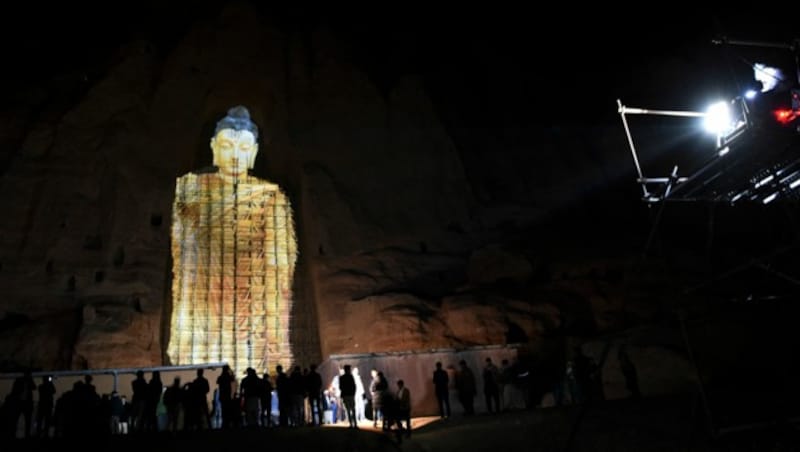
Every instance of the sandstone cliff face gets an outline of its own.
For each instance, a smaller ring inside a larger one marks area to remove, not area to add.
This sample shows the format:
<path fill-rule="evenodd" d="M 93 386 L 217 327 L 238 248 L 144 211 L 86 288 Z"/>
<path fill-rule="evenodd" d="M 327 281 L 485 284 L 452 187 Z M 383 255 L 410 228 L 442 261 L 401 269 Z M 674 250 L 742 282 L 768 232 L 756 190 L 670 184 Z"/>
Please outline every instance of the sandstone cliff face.
<path fill-rule="evenodd" d="M 101 77 L 62 80 L 66 88 L 49 84 L 18 101 L 25 118 L 4 123 L 3 140 L 7 164 L 0 185 L 5 212 L 0 221 L 0 305 L 7 318 L 0 341 L 5 367 L 70 368 L 130 367 L 163 364 L 170 305 L 169 223 L 175 177 L 211 163 L 209 143 L 215 121 L 232 105 L 246 104 L 263 134 L 254 174 L 282 185 L 294 202 L 300 244 L 293 335 L 301 362 L 323 359 L 331 354 L 414 350 L 523 342 L 535 350 L 551 350 L 554 337 L 589 335 L 626 326 L 622 311 L 628 257 L 599 249 L 603 239 L 589 226 L 553 227 L 551 207 L 566 204 L 580 210 L 575 197 L 594 188 L 579 180 L 589 173 L 596 184 L 615 181 L 606 165 L 579 158 L 590 138 L 578 137 L 567 130 L 543 136 L 537 149 L 516 149 L 491 141 L 478 150 L 463 143 L 465 135 L 448 130 L 421 77 L 401 75 L 383 90 L 353 62 L 347 46 L 325 27 L 303 32 L 277 30 L 248 4 L 233 4 L 193 25 L 174 46 L 164 48 L 144 39 L 128 41 L 115 54 Z M 583 149 L 560 161 L 563 146 Z M 573 259 L 576 249 L 591 257 Z"/>

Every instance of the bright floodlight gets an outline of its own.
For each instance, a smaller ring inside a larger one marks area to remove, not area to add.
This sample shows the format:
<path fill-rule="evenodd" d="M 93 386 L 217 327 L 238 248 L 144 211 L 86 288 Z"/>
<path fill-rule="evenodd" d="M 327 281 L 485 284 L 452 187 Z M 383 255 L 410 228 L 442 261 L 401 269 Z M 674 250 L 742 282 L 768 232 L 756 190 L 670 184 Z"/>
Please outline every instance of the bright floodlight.
<path fill-rule="evenodd" d="M 756 97 L 757 93 L 757 91 L 753 89 L 750 89 L 745 92 L 745 98 L 749 99 L 753 99 Z"/>
<path fill-rule="evenodd" d="M 783 76 L 779 68 L 770 67 L 760 63 L 756 63 L 754 66 L 754 78 L 762 83 L 762 92 L 766 92 L 775 88 L 779 82 L 783 80 Z"/>
<path fill-rule="evenodd" d="M 720 135 L 732 129 L 732 122 L 730 110 L 727 102 L 721 101 L 711 105 L 706 112 L 705 117 L 704 125 L 707 131 Z"/>

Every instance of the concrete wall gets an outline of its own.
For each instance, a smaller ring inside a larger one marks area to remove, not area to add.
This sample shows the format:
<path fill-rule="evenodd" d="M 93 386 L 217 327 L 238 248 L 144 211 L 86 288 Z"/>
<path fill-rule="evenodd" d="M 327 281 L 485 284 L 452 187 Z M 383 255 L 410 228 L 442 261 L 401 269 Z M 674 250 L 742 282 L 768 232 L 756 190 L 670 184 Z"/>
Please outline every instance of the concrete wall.
<path fill-rule="evenodd" d="M 374 368 L 383 372 L 388 381 L 393 392 L 397 390 L 397 380 L 402 379 L 409 390 L 411 395 L 413 417 L 438 415 L 439 413 L 432 380 L 436 362 L 440 362 L 450 375 L 451 390 L 450 395 L 451 412 L 454 416 L 463 414 L 463 408 L 458 401 L 457 394 L 453 386 L 454 374 L 460 360 L 464 360 L 475 375 L 477 392 L 474 405 L 476 413 L 487 412 L 484 399 L 482 372 L 485 366 L 485 359 L 490 357 L 499 369 L 502 359 L 508 359 L 512 364 L 517 357 L 517 348 L 505 346 L 488 346 L 457 350 L 449 349 L 428 351 L 351 355 L 333 355 L 319 366 L 318 370 L 322 376 L 324 385 L 328 387 L 340 368 L 347 364 L 357 368 L 367 391 L 371 380 L 370 370 Z"/>

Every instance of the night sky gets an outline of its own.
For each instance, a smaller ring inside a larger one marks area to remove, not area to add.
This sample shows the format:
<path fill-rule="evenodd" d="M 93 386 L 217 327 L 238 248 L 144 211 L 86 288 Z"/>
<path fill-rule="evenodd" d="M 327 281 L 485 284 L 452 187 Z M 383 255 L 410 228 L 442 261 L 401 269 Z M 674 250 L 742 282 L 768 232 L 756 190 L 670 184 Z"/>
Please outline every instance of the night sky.
<path fill-rule="evenodd" d="M 565 144 L 563 154 L 576 153 L 573 159 L 591 159 L 604 179 L 616 179 L 619 183 L 612 187 L 600 180 L 584 180 L 576 188 L 575 199 L 585 198 L 583 208 L 600 205 L 586 217 L 603 218 L 610 207 L 627 213 L 639 200 L 640 192 L 615 103 L 619 97 L 627 106 L 671 110 L 703 110 L 713 101 L 735 97 L 752 77 L 751 64 L 759 61 L 782 66 L 791 76 L 792 54 L 786 50 L 714 45 L 711 40 L 722 35 L 734 39 L 786 43 L 799 36 L 791 14 L 780 11 L 699 11 L 673 6 L 651 5 L 616 11 L 594 6 L 583 10 L 555 5 L 537 9 L 524 5 L 488 8 L 484 5 L 450 7 L 399 3 L 365 8 L 333 6 L 257 6 L 262 24 L 290 33 L 301 33 L 327 28 L 340 38 L 352 56 L 352 63 L 367 74 L 381 92 L 387 93 L 399 78 L 409 75 L 420 77 L 442 121 L 458 147 L 473 154 L 493 152 L 499 142 L 511 149 L 536 149 L 542 140 L 582 134 L 586 150 Z M 85 77 L 89 83 L 100 79 L 113 61 L 115 50 L 135 37 L 148 39 L 165 58 L 196 21 L 217 17 L 225 1 L 113 2 L 79 5 L 36 1 L 18 2 L 3 16 L 0 37 L 6 68 L 0 76 L 5 82 L 0 90 L 5 111 L 15 109 L 14 94 L 33 84 L 44 84 L 65 75 Z M 695 123 L 666 123 L 647 132 L 663 152 L 667 146 L 707 146 Z M 597 185 L 609 188 L 605 204 L 596 204 L 588 195 L 598 196 Z"/>
<path fill-rule="evenodd" d="M 579 11 L 571 7 L 531 8 L 527 5 L 488 8 L 484 5 L 449 7 L 400 3 L 366 8 L 331 6 L 258 6 L 263 24 L 292 34 L 327 28 L 340 38 L 352 56 L 352 63 L 365 72 L 381 92 L 387 93 L 398 79 L 411 74 L 421 78 L 444 124 L 461 148 L 487 146 L 479 143 L 507 143 L 509 147 L 535 148 L 541 139 L 541 130 L 557 133 L 560 128 L 584 127 L 588 144 L 599 148 L 592 153 L 616 156 L 597 164 L 618 168 L 610 172 L 629 180 L 633 172 L 615 102 L 619 97 L 627 106 L 671 110 L 703 110 L 713 101 L 736 97 L 752 76 L 751 64 L 759 61 L 781 66 L 791 75 L 793 60 L 789 51 L 750 47 L 713 45 L 711 40 L 720 36 L 745 40 L 788 43 L 798 36 L 791 15 L 778 11 L 695 11 L 674 6 L 649 6 L 616 11 L 595 6 Z M 0 39 L 7 69 L 0 75 L 6 82 L 0 93 L 7 100 L 29 84 L 46 82 L 66 74 L 77 74 L 91 82 L 102 78 L 120 45 L 134 38 L 147 38 L 165 58 L 196 21 L 217 17 L 225 1 L 109 2 L 92 5 L 48 4 L 36 0 L 15 4 L 3 18 Z M 690 138 L 698 146 L 696 125 L 686 122 L 657 129 L 655 139 L 662 143 L 685 145 Z M 622 195 L 637 197 L 635 184 L 629 184 Z M 602 141 L 611 141 L 614 149 L 599 149 Z M 5 109 L 14 109 L 13 101 L 5 101 Z"/>
<path fill-rule="evenodd" d="M 501 108 L 507 114 L 491 118 L 501 123 L 525 118 L 542 121 L 614 119 L 616 97 L 638 102 L 659 101 L 667 93 L 681 107 L 704 103 L 709 89 L 716 95 L 730 89 L 733 74 L 747 73 L 745 62 L 756 56 L 751 49 L 736 48 L 732 53 L 709 43 L 718 35 L 750 40 L 788 42 L 798 36 L 790 14 L 775 12 L 692 11 L 687 8 L 650 6 L 616 11 L 593 7 L 581 11 L 549 6 L 547 10 L 518 6 L 487 9 L 485 5 L 454 8 L 406 3 L 369 8 L 342 7 L 261 7 L 263 22 L 288 31 L 303 31 L 325 26 L 352 44 L 358 62 L 379 85 L 387 86 L 404 73 L 422 74 L 434 84 L 443 77 L 454 91 L 462 83 L 476 93 L 463 108 Z M 165 52 L 195 20 L 214 16 L 224 2 L 216 1 L 138 2 L 128 1 L 99 3 L 91 6 L 35 1 L 19 2 L 3 17 L 0 39 L 9 70 L 3 71 L 3 78 L 21 80 L 46 76 L 72 69 L 92 70 L 126 40 L 138 35 L 150 38 Z M 503 89 L 497 90 L 495 79 L 504 80 Z M 480 86 L 491 87 L 494 91 L 481 93 Z"/>

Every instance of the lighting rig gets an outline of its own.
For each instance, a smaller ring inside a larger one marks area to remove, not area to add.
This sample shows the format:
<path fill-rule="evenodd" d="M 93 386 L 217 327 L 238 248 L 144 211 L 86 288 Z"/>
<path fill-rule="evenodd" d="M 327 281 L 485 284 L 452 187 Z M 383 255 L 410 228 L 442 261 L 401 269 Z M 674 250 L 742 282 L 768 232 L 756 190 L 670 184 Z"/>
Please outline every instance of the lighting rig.
<path fill-rule="evenodd" d="M 754 81 L 746 90 L 731 99 L 717 101 L 704 112 L 692 111 L 660 110 L 630 107 L 617 100 L 617 105 L 637 174 L 637 183 L 641 186 L 643 202 L 651 203 L 670 201 L 713 201 L 733 204 L 746 202 L 767 204 L 783 200 L 797 200 L 800 195 L 800 92 L 797 75 L 790 84 L 779 69 L 755 63 L 752 67 Z M 639 149 L 631 129 L 630 120 L 631 115 L 667 116 L 702 121 L 707 131 L 716 137 L 711 147 L 690 158 L 676 156 L 676 163 L 668 165 L 666 173 L 654 176 L 645 173 Z M 795 56 L 795 66 L 798 60 L 798 39 L 786 44 L 721 38 L 711 41 L 718 45 L 769 47 L 791 51 Z"/>

